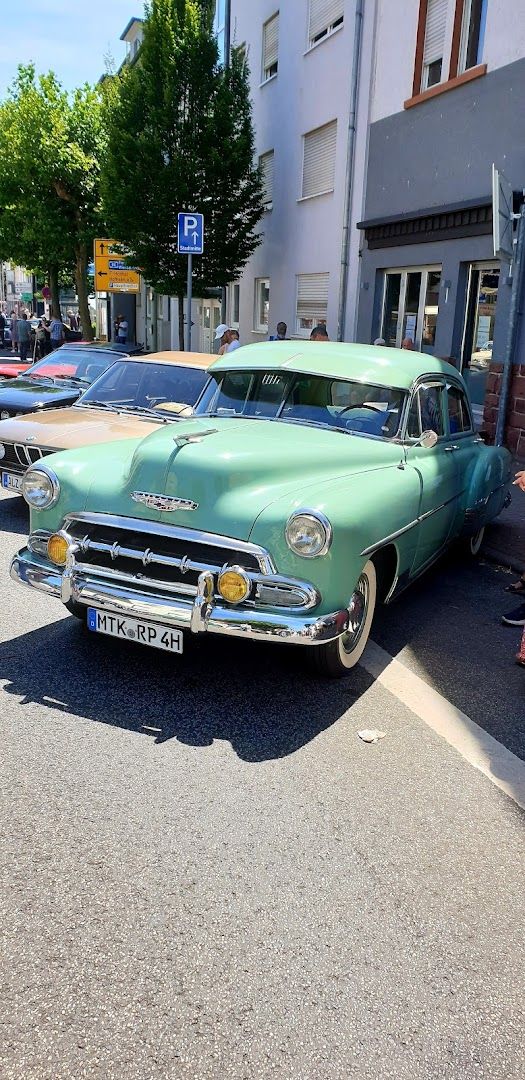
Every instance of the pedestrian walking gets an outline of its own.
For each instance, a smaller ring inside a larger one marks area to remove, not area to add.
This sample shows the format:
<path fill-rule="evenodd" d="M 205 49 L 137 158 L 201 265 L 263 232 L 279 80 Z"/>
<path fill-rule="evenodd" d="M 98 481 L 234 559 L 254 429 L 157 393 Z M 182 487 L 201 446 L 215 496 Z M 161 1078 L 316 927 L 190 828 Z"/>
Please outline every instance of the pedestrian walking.
<path fill-rule="evenodd" d="M 0 311 L 0 347 L 3 349 L 5 346 L 5 339 L 6 319 L 4 314 Z"/>
<path fill-rule="evenodd" d="M 20 359 L 24 364 L 27 360 L 29 350 L 31 331 L 31 325 L 27 318 L 27 314 L 25 311 L 19 321 L 18 319 L 18 331 L 19 353 Z"/>
<path fill-rule="evenodd" d="M 323 342 L 330 341 L 326 326 L 325 324 L 317 324 L 312 330 L 310 336 L 310 341 L 325 341 Z"/>
<path fill-rule="evenodd" d="M 45 356 L 51 351 L 50 336 L 49 330 L 45 318 L 41 318 L 38 324 L 36 332 L 36 341 L 39 358 L 43 358 Z"/>
<path fill-rule="evenodd" d="M 13 309 L 10 314 L 10 321 L 9 323 L 11 335 L 11 352 L 14 353 L 17 351 L 18 341 L 18 317 L 15 311 Z"/>
<path fill-rule="evenodd" d="M 214 341 L 220 341 L 220 347 L 217 355 L 221 356 L 228 352 L 232 352 L 240 347 L 239 334 L 238 330 L 227 326 L 227 324 L 219 324 L 215 332 Z"/>
<path fill-rule="evenodd" d="M 62 345 L 65 339 L 64 326 L 61 319 L 55 316 L 52 317 L 49 327 L 51 349 L 57 349 Z"/>
<path fill-rule="evenodd" d="M 270 341 L 289 340 L 287 337 L 287 324 L 283 321 L 277 322 L 276 331 L 276 335 L 274 335 L 269 338 Z"/>

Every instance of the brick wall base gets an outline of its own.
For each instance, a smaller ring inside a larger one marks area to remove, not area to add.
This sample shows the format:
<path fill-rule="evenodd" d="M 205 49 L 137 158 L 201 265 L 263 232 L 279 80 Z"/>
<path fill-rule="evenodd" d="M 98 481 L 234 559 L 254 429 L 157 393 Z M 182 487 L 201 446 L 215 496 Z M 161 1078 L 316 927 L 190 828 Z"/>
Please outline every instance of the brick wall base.
<path fill-rule="evenodd" d="M 505 444 L 512 453 L 521 458 L 525 458 L 525 364 L 513 365 L 509 394 L 505 436 Z M 482 432 L 487 442 L 494 443 L 501 387 L 503 367 L 501 363 L 491 363 L 487 380 Z"/>

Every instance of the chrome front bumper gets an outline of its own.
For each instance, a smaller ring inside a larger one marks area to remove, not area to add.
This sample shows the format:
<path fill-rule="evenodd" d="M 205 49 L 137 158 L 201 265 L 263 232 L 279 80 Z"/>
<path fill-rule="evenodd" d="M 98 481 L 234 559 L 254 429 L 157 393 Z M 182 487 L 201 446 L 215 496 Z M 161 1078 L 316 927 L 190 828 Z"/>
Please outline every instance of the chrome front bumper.
<path fill-rule="evenodd" d="M 231 607 L 216 603 L 213 595 L 214 577 L 208 570 L 199 575 L 197 595 L 187 598 L 163 592 L 160 586 L 148 591 L 120 584 L 76 569 L 73 558 L 62 572 L 52 567 L 24 547 L 12 560 L 10 573 L 13 580 L 57 597 L 64 603 L 72 601 L 87 607 L 92 606 L 102 611 L 141 619 L 196 633 L 208 632 L 265 641 L 280 641 L 290 644 L 313 645 L 335 640 L 348 628 L 349 615 L 346 609 L 317 617 L 313 614 L 294 615 L 290 613 Z"/>

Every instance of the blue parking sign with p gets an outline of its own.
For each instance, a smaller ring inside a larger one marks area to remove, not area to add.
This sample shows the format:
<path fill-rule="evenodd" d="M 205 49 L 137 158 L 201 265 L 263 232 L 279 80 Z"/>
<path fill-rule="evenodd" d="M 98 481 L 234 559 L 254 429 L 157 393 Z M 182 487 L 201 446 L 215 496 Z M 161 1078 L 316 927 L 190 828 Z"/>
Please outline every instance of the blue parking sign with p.
<path fill-rule="evenodd" d="M 204 221 L 203 214 L 197 213 L 182 212 L 178 214 L 178 234 L 177 249 L 179 254 L 203 254 L 204 232 Z"/>

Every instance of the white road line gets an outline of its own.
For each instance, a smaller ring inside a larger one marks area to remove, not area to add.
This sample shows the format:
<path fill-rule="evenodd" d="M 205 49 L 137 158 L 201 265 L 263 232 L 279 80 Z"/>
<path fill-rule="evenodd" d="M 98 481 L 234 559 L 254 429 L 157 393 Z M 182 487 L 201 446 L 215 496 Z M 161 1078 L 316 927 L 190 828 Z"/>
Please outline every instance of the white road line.
<path fill-rule="evenodd" d="M 525 763 L 402 663 L 370 640 L 359 663 L 371 676 L 394 695 L 427 725 L 459 752 L 467 762 L 480 771 L 493 783 L 525 810 Z"/>

